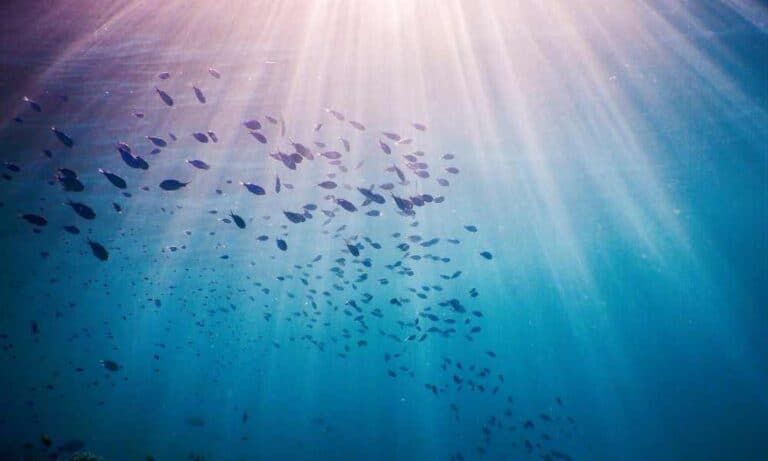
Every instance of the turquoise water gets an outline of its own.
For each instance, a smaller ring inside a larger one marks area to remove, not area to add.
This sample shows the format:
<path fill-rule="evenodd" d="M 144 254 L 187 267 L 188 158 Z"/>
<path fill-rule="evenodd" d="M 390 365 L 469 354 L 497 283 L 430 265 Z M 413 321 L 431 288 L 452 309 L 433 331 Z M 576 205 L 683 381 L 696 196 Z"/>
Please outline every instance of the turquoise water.
<path fill-rule="evenodd" d="M 402 459 L 717 460 L 768 458 L 767 276 L 768 9 L 758 2 L 725 2 L 344 2 L 71 2 L 0 6 L 0 159 L 4 164 L 0 186 L 0 459 L 68 459 L 73 452 L 88 451 L 112 460 Z M 119 141 L 147 162 L 148 169 L 132 167 L 120 156 Z M 82 218 L 68 201 L 88 205 L 96 218 Z M 159 187 L 166 178 L 188 184 L 174 191 Z M 109 181 L 100 168 L 125 180 L 124 190 Z M 97 242 L 109 255 L 104 261 L 88 242 Z M 252 194 L 241 182 L 259 185 L 265 194 Z M 257 120 L 262 128 L 250 131 L 242 122 Z M 203 160 L 210 168 L 196 168 L 186 160 Z M 167 106 L 155 88 L 174 98 Z M 160 148 L 145 137 L 163 138 Z"/>

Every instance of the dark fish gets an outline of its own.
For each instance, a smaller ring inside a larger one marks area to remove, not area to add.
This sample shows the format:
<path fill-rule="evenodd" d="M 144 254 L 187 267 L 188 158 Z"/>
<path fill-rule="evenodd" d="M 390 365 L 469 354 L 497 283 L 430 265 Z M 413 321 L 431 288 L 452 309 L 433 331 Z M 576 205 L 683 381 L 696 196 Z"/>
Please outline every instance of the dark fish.
<path fill-rule="evenodd" d="M 36 102 L 25 96 L 24 95 L 23 99 L 26 103 L 27 102 L 31 109 L 36 112 L 41 112 L 41 108 L 40 104 Z"/>
<path fill-rule="evenodd" d="M 233 213 L 234 212 L 230 211 L 230 216 L 238 228 L 243 229 L 246 227 L 246 224 L 242 217 Z"/>
<path fill-rule="evenodd" d="M 356 121 L 350 120 L 349 123 L 355 128 L 361 131 L 365 131 L 366 127 L 362 124 Z"/>
<path fill-rule="evenodd" d="M 321 155 L 329 159 L 340 159 L 343 155 L 337 151 L 326 151 L 328 152 L 323 152 Z"/>
<path fill-rule="evenodd" d="M 257 120 L 256 119 L 252 119 L 244 122 L 243 123 L 244 126 L 250 130 L 258 130 L 262 128 L 262 127 L 261 123 Z M 275 121 L 272 123 L 276 123 L 276 119 L 272 119 L 269 117 L 267 118 Z"/>
<path fill-rule="evenodd" d="M 401 140 L 401 136 L 395 133 L 391 132 L 382 132 L 383 135 L 389 139 L 393 141 L 397 142 Z"/>
<path fill-rule="evenodd" d="M 339 138 L 346 152 L 350 152 L 350 145 L 349 141 L 344 138 Z"/>
<path fill-rule="evenodd" d="M 182 182 L 175 179 L 167 179 L 162 181 L 159 185 L 160 188 L 167 191 L 174 191 L 182 188 L 189 184 L 189 182 Z"/>
<path fill-rule="evenodd" d="M 200 103 L 206 103 L 206 99 L 203 93 L 200 89 L 195 86 L 192 87 L 196 97 Z"/>
<path fill-rule="evenodd" d="M 243 182 L 240 183 L 250 192 L 256 195 L 265 195 L 266 192 L 265 189 L 260 186 L 253 183 Z"/>
<path fill-rule="evenodd" d="M 335 182 L 331 181 L 325 181 L 320 183 L 319 182 L 318 186 L 325 189 L 333 189 L 337 187 L 337 185 Z"/>
<path fill-rule="evenodd" d="M 275 189 L 275 193 L 280 193 L 281 189 L 281 182 L 279 176 L 276 176 Z"/>
<path fill-rule="evenodd" d="M 196 139 L 196 140 L 202 143 L 208 143 L 208 136 L 204 133 L 200 132 L 196 132 L 191 135 Z"/>
<path fill-rule="evenodd" d="M 108 171 L 99 168 L 98 172 L 106 177 L 109 181 L 111 183 L 116 187 L 120 189 L 124 189 L 128 186 L 125 180 L 117 175 Z"/>
<path fill-rule="evenodd" d="M 172 98 L 165 92 L 156 87 L 155 88 L 155 89 L 158 94 L 163 102 L 169 107 L 174 105 L 174 102 Z"/>
<path fill-rule="evenodd" d="M 41 227 L 46 225 L 47 224 L 47 220 L 41 216 L 34 214 L 23 214 L 21 217 L 28 222 L 36 226 L 40 226 Z"/>
<path fill-rule="evenodd" d="M 317 132 L 322 128 L 323 124 L 321 123 L 317 123 L 313 131 L 316 132 Z"/>
<path fill-rule="evenodd" d="M 151 136 L 146 136 L 147 139 L 154 145 L 158 147 L 165 147 L 167 146 L 167 142 L 163 139 L 159 137 Z"/>
<path fill-rule="evenodd" d="M 276 244 L 279 249 L 283 251 L 286 251 L 287 249 L 287 244 L 284 240 L 280 239 L 276 239 Z"/>
<path fill-rule="evenodd" d="M 293 146 L 296 150 L 297 153 L 306 158 L 309 160 L 313 160 L 314 157 L 310 150 L 305 146 L 303 144 L 290 141 Z"/>
<path fill-rule="evenodd" d="M 98 243 L 89 239 L 88 242 L 92 252 L 96 258 L 102 261 L 106 261 L 109 257 L 109 254 L 105 247 Z M 116 370 L 110 370 L 115 372 Z M 106 361 L 105 364 L 106 367 Z"/>
<path fill-rule="evenodd" d="M 114 208 L 116 212 L 121 213 L 122 211 L 122 209 L 120 205 L 115 202 L 113 202 L 113 208 Z"/>
<path fill-rule="evenodd" d="M 165 80 L 170 78 L 171 74 L 168 72 L 162 72 L 158 74 L 158 78 L 162 80 Z"/>
<path fill-rule="evenodd" d="M 70 206 L 78 215 L 85 219 L 89 220 L 93 220 L 96 216 L 96 215 L 93 209 L 83 203 L 77 202 L 68 201 L 66 204 Z"/>
<path fill-rule="evenodd" d="M 218 138 L 214 131 L 209 131 L 207 132 L 210 139 L 215 143 L 219 142 L 218 141 Z"/>
<path fill-rule="evenodd" d="M 476 226 L 472 225 L 468 225 L 464 226 L 465 229 L 466 230 L 473 233 L 478 231 L 476 230 L 478 230 Z"/>
<path fill-rule="evenodd" d="M 221 74 L 214 68 L 209 68 L 208 71 L 210 75 L 217 79 L 219 79 L 221 78 Z"/>
<path fill-rule="evenodd" d="M 381 140 L 379 140 L 379 145 L 381 149 L 384 153 L 388 155 L 391 154 L 391 149 L 386 143 Z"/>
<path fill-rule="evenodd" d="M 344 115 L 341 113 L 335 110 L 328 108 L 326 108 L 326 111 L 332 115 L 338 120 L 340 121 L 344 121 L 345 119 Z"/>
<path fill-rule="evenodd" d="M 293 212 L 288 211 L 284 211 L 284 214 L 288 220 L 294 223 L 301 223 L 305 222 L 306 218 L 301 214 Z"/>
<path fill-rule="evenodd" d="M 67 232 L 71 234 L 79 234 L 80 232 L 79 228 L 73 225 L 68 225 L 63 227 L 63 229 Z"/>
<path fill-rule="evenodd" d="M 266 136 L 261 133 L 257 131 L 251 131 L 250 134 L 258 141 L 263 144 L 267 144 L 267 140 Z"/>
<path fill-rule="evenodd" d="M 64 190 L 68 192 L 80 192 L 84 190 L 84 184 L 75 177 L 66 176 L 64 177 L 60 176 L 56 179 L 62 184 Z"/>
<path fill-rule="evenodd" d="M 488 260 L 490 260 L 494 257 L 493 256 L 490 252 L 486 251 L 484 251 L 480 253 L 481 256 Z"/>
<path fill-rule="evenodd" d="M 208 165 L 205 161 L 193 159 L 195 160 L 186 160 L 186 162 L 194 167 L 199 169 L 206 170 L 210 169 L 210 165 Z"/>
<path fill-rule="evenodd" d="M 373 202 L 379 204 L 385 203 L 385 199 L 382 195 L 373 192 L 374 185 L 369 188 L 371 189 L 366 189 L 362 187 L 358 187 L 357 189 L 362 195 L 366 197 L 366 202 Z M 364 205 L 368 205 L 365 202 Z"/>
<path fill-rule="evenodd" d="M 420 123 L 414 122 L 412 122 L 411 125 L 416 129 L 420 131 L 424 131 L 427 129 L 425 125 Z"/>
<path fill-rule="evenodd" d="M 51 129 L 59 141 L 64 145 L 69 148 L 73 147 L 74 143 L 73 139 L 63 132 L 59 130 L 54 127 L 51 127 Z"/>
<path fill-rule="evenodd" d="M 356 246 L 358 245 L 353 245 L 345 241 L 347 248 L 352 255 L 356 257 L 360 255 L 359 248 Z"/>
<path fill-rule="evenodd" d="M 353 204 L 345 199 L 341 198 L 337 198 L 339 199 L 335 199 L 335 203 L 336 203 L 344 209 L 349 212 L 353 212 L 357 211 L 357 209 L 354 204 Z"/>

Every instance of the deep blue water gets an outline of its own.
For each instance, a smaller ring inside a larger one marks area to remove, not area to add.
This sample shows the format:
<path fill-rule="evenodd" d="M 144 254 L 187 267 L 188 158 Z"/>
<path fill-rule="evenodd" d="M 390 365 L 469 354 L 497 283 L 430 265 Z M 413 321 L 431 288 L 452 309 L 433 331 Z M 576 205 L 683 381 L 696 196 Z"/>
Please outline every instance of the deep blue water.
<path fill-rule="evenodd" d="M 7 2 L 0 9 L 0 262 L 0 459 L 68 459 L 74 451 L 88 451 L 110 460 L 434 459 L 715 460 L 768 459 L 768 151 L 768 8 L 752 1 L 380 2 L 314 2 Z M 120 157 L 118 141 L 146 160 L 149 169 L 132 168 Z M 269 154 L 300 152 L 297 142 L 311 150 L 294 168 Z M 259 120 L 266 144 L 251 136 L 243 121 Z M 90 206 L 96 219 L 79 217 L 68 201 Z M 383 203 L 367 203 L 359 189 L 373 186 Z M 158 187 L 165 178 L 190 183 L 174 192 Z M 109 182 L 99 167 L 126 180 L 124 191 Z M 218 138 L 201 144 L 191 133 L 210 131 Z M 88 240 L 102 244 L 109 259 L 99 260 Z M 70 148 L 54 135 L 53 125 L 75 142 Z M 263 186 L 265 195 L 251 194 L 240 182 Z M 160 137 L 168 144 L 155 151 L 146 136 Z M 168 92 L 175 104 L 166 106 L 154 88 Z M 231 221 L 230 212 L 244 218 L 243 230 Z M 305 222 L 291 222 L 285 211 L 299 213 Z M 191 159 L 206 161 L 210 169 L 193 168 Z M 204 104 L 194 96 L 192 84 L 204 91 Z M 317 186 L 333 180 L 335 190 Z"/>

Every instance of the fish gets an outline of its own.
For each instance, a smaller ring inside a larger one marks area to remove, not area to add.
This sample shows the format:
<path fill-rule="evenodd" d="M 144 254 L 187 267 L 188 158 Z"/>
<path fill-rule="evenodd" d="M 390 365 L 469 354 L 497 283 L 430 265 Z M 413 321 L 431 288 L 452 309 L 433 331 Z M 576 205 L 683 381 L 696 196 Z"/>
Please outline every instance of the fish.
<path fill-rule="evenodd" d="M 258 120 L 254 119 L 253 119 L 248 120 L 243 122 L 243 126 L 250 130 L 258 130 L 262 128 L 261 124 Z M 275 121 L 272 123 L 276 123 L 276 119 Z M 270 119 L 269 116 L 268 119 Z"/>
<path fill-rule="evenodd" d="M 305 222 L 306 218 L 301 214 L 293 212 L 287 211 L 283 212 L 287 219 L 293 223 L 301 223 Z"/>
<path fill-rule="evenodd" d="M 151 136 L 146 136 L 146 140 L 147 139 L 154 145 L 158 147 L 165 147 L 167 146 L 167 142 L 163 139 L 159 137 Z"/>
<path fill-rule="evenodd" d="M 209 68 L 208 71 L 209 74 L 215 78 L 218 79 L 222 78 L 221 77 L 221 75 L 219 71 L 214 68 Z"/>
<path fill-rule="evenodd" d="M 170 78 L 171 76 L 172 75 L 168 72 L 162 72 L 158 74 L 158 78 L 162 80 L 165 80 Z"/>
<path fill-rule="evenodd" d="M 391 153 L 391 149 L 384 141 L 380 140 L 378 141 L 381 149 L 385 154 L 390 155 Z"/>
<path fill-rule="evenodd" d="M 154 87 L 157 93 L 163 102 L 169 107 L 174 105 L 174 102 L 170 95 L 169 95 L 164 91 L 158 88 L 158 87 Z"/>
<path fill-rule="evenodd" d="M 102 261 L 108 260 L 109 256 L 108 252 L 104 246 L 88 238 L 87 242 L 89 245 L 94 256 L 98 259 Z"/>
<path fill-rule="evenodd" d="M 488 251 L 484 251 L 480 253 L 481 256 L 486 259 L 489 260 L 493 259 L 493 254 Z"/>
<path fill-rule="evenodd" d="M 280 193 L 281 189 L 281 184 L 280 177 L 278 176 L 276 176 L 275 187 L 275 193 Z"/>
<path fill-rule="evenodd" d="M 345 199 L 341 198 L 337 198 L 333 201 L 347 211 L 349 212 L 353 212 L 357 211 L 357 208 L 352 203 Z"/>
<path fill-rule="evenodd" d="M 74 140 L 69 136 L 62 131 L 57 129 L 56 127 L 52 126 L 51 129 L 54 134 L 61 143 L 68 148 L 72 148 L 74 145 Z"/>
<path fill-rule="evenodd" d="M 366 198 L 366 202 L 364 202 L 364 206 L 371 202 L 378 203 L 376 204 L 381 204 L 385 203 L 385 199 L 382 195 L 372 192 L 375 186 L 371 185 L 370 189 L 366 189 L 362 187 L 358 187 L 357 190 Z"/>
<path fill-rule="evenodd" d="M 240 184 L 244 186 L 247 190 L 253 194 L 258 195 L 265 195 L 266 192 L 265 189 L 258 185 L 253 183 L 244 182 L 240 181 L 242 182 Z"/>
<path fill-rule="evenodd" d="M 113 203 L 113 207 L 116 212 L 120 213 L 122 212 L 122 208 L 118 203 L 114 202 Z"/>
<path fill-rule="evenodd" d="M 70 206 L 78 215 L 85 219 L 90 220 L 95 219 L 96 215 L 92 208 L 82 203 L 78 202 L 69 201 L 65 203 Z"/>
<path fill-rule="evenodd" d="M 243 229 L 247 226 L 245 222 L 241 216 L 234 214 L 230 209 L 230 216 L 238 228 Z"/>
<path fill-rule="evenodd" d="M 297 153 L 301 155 L 303 157 L 309 160 L 313 160 L 314 158 L 313 154 L 311 152 L 307 147 L 300 143 L 290 141 Z"/>
<path fill-rule="evenodd" d="M 318 186 L 325 189 L 334 189 L 338 186 L 337 185 L 335 182 L 331 181 L 324 181 L 320 183 L 319 182 Z"/>
<path fill-rule="evenodd" d="M 120 189 L 124 189 L 128 186 L 125 180 L 119 176 L 113 173 L 103 169 L 99 168 L 98 170 L 102 175 L 106 177 L 111 184 Z"/>
<path fill-rule="evenodd" d="M 357 245 L 353 245 L 348 242 L 345 241 L 346 246 L 349 252 L 355 257 L 359 256 L 360 252 L 358 247 Z"/>
<path fill-rule="evenodd" d="M 209 141 L 208 137 L 205 133 L 199 132 L 195 132 L 191 134 L 196 140 L 202 143 L 208 143 Z"/>
<path fill-rule="evenodd" d="M 339 139 L 341 142 L 346 152 L 350 152 L 350 143 L 347 139 L 343 138 L 340 137 Z"/>
<path fill-rule="evenodd" d="M 204 161 L 195 159 L 191 160 L 187 159 L 186 162 L 187 163 L 198 169 L 204 170 L 208 170 L 210 169 L 210 165 L 205 162 Z"/>
<path fill-rule="evenodd" d="M 382 132 L 383 135 L 389 139 L 396 142 L 400 141 L 402 139 L 401 136 L 395 133 L 391 132 Z"/>
<path fill-rule="evenodd" d="M 32 100 L 28 97 L 24 95 L 23 99 L 29 106 L 34 112 L 41 112 L 42 110 L 40 104 Z"/>
<path fill-rule="evenodd" d="M 360 131 L 365 131 L 366 129 L 365 125 L 356 121 L 350 120 L 349 122 L 351 126 Z"/>
<path fill-rule="evenodd" d="M 167 179 L 162 181 L 159 185 L 160 188 L 166 191 L 175 191 L 187 186 L 190 182 L 182 182 L 175 179 Z"/>
<path fill-rule="evenodd" d="M 280 249 L 282 251 L 286 251 L 287 249 L 287 244 L 284 240 L 280 239 L 276 239 L 276 244 L 279 250 Z"/>
<path fill-rule="evenodd" d="M 20 216 L 29 223 L 39 227 L 46 226 L 48 222 L 44 217 L 35 214 L 27 213 Z"/>
<path fill-rule="evenodd" d="M 268 141 L 265 135 L 257 131 L 251 131 L 250 134 L 258 141 L 262 144 L 266 144 Z"/>
<path fill-rule="evenodd" d="M 68 225 L 63 227 L 64 230 L 69 233 L 72 234 L 77 235 L 75 234 L 80 234 L 80 232 L 79 228 L 73 225 Z"/>
<path fill-rule="evenodd" d="M 337 151 L 326 151 L 328 152 L 323 152 L 321 155 L 329 159 L 340 159 L 343 155 Z"/>
<path fill-rule="evenodd" d="M 426 131 L 427 129 L 426 125 L 416 122 L 412 122 L 411 125 L 416 129 L 420 131 Z"/>
<path fill-rule="evenodd" d="M 206 99 L 202 91 L 198 87 L 194 86 L 192 86 L 194 92 L 196 97 L 200 103 L 204 104 L 206 103 Z"/>

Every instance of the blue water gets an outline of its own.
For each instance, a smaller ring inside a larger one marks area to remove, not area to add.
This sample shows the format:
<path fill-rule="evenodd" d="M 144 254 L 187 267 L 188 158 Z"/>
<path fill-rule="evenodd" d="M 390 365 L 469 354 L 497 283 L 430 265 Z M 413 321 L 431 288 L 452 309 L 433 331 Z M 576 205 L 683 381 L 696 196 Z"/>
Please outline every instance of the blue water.
<path fill-rule="evenodd" d="M 398 459 L 695 460 L 768 459 L 768 151 L 768 8 L 753 1 L 363 2 L 109 2 L 3 3 L 0 10 L 0 244 L 0 460 L 69 459 L 74 452 L 89 452 L 110 460 Z M 297 152 L 295 141 L 314 152 L 292 170 L 268 154 Z M 128 167 L 115 146 L 122 141 L 148 162 L 148 170 Z M 75 171 L 84 191 L 64 191 L 60 167 Z M 79 217 L 66 201 L 83 202 L 97 213 L 93 220 Z M 241 123 L 257 119 L 268 143 L 259 143 Z M 385 203 L 367 203 L 357 188 L 373 185 Z M 121 191 L 98 172 L 109 169 L 128 183 Z M 158 187 L 168 178 L 190 183 L 175 192 Z M 219 140 L 199 143 L 191 134 L 211 130 Z M 102 262 L 87 241 L 102 244 L 110 256 Z M 155 153 L 146 136 L 159 136 L 168 143 Z M 265 195 L 250 194 L 240 181 L 262 185 Z M 53 134 L 52 125 L 75 141 L 69 148 Z M 306 222 L 292 223 L 283 211 L 302 213 Z M 171 94 L 175 104 L 165 105 L 154 87 Z M 195 169 L 184 160 L 204 160 L 211 169 Z M 244 218 L 244 230 L 231 223 L 230 212 Z M 334 198 L 347 199 L 357 211 L 345 211 Z M 45 226 L 22 218 L 26 213 L 45 218 Z M 196 100 L 191 84 L 205 92 L 205 104 Z M 402 214 L 392 195 L 411 202 Z M 322 180 L 338 183 L 331 191 L 317 186 Z M 340 151 L 339 163 L 319 154 Z"/>

